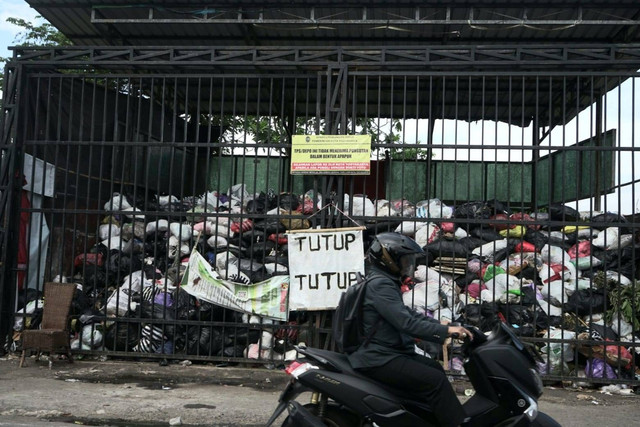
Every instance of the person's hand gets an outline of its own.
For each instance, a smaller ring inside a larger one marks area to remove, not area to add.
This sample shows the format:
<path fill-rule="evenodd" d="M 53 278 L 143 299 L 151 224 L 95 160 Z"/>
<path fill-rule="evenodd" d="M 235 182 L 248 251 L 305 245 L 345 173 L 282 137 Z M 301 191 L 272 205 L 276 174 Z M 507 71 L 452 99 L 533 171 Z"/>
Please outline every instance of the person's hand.
<path fill-rule="evenodd" d="M 448 329 L 448 336 L 453 336 L 451 335 L 457 334 L 457 338 L 463 339 L 470 338 L 468 339 L 473 340 L 473 335 L 470 331 L 465 328 L 461 326 L 449 326 Z"/>

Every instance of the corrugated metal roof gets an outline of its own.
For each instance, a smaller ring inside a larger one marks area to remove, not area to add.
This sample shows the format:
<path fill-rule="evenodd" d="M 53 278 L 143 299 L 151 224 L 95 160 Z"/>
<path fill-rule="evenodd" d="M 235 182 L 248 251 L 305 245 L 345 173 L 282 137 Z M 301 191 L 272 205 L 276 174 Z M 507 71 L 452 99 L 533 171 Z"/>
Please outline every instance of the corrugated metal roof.
<path fill-rule="evenodd" d="M 39 13 L 78 45 L 137 45 L 141 46 L 236 45 L 262 46 L 269 45 L 327 46 L 350 45 L 482 44 L 513 42 L 523 43 L 574 42 L 616 43 L 640 41 L 640 4 L 637 0 L 599 1 L 463 0 L 446 2 L 431 0 L 418 2 L 406 0 L 390 1 L 347 1 L 319 0 L 311 2 L 299 0 L 279 1 L 274 0 L 244 1 L 221 0 L 210 2 L 181 0 L 136 2 L 117 0 L 26 0 Z"/>

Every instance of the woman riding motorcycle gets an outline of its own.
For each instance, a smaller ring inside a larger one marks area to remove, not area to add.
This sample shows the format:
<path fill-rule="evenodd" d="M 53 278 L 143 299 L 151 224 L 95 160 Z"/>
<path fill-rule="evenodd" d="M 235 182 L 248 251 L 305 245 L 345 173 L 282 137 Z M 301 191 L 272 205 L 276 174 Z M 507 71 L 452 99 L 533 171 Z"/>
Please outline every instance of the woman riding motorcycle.
<path fill-rule="evenodd" d="M 441 426 L 459 426 L 466 415 L 440 363 L 415 352 L 414 338 L 441 343 L 454 334 L 464 338 L 473 336 L 467 329 L 459 326 L 445 326 L 435 320 L 411 310 L 403 303 L 401 289 L 402 282 L 414 276 L 417 255 L 423 255 L 424 251 L 414 240 L 399 233 L 381 233 L 375 237 L 368 251 L 367 285 L 363 307 L 364 335 L 371 338 L 348 357 L 351 365 L 364 375 L 395 388 L 405 390 L 432 407 Z"/>

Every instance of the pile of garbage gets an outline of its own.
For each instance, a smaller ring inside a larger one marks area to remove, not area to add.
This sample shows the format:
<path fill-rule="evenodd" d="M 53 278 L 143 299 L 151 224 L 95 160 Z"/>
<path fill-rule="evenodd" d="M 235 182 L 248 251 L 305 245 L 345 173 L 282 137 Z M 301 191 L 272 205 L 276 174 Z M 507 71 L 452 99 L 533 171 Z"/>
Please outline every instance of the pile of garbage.
<path fill-rule="evenodd" d="M 540 348 L 546 358 L 540 369 L 547 374 L 576 372 L 589 377 L 622 377 L 636 375 L 631 369 L 638 350 L 631 344 L 640 340 L 640 291 L 635 284 L 640 248 L 634 228 L 624 217 L 613 213 L 580 213 L 568 206 L 552 205 L 539 212 L 515 212 L 499 201 L 466 202 L 450 207 L 435 198 L 414 203 L 404 200 L 371 200 L 364 196 L 345 196 L 340 205 L 346 225 L 355 219 L 366 228 L 365 240 L 382 231 L 395 231 L 413 237 L 427 252 L 416 274 L 417 284 L 404 293 L 406 304 L 439 320 L 462 321 L 489 331 L 497 321 L 506 321 L 525 337 L 550 338 Z M 96 244 L 86 253 L 76 254 L 73 279 L 83 287 L 74 305 L 76 338 L 73 345 L 81 349 L 229 357 L 288 360 L 296 356 L 291 344 L 307 341 L 307 312 L 290 312 L 289 322 L 279 322 L 219 307 L 188 295 L 179 284 L 191 251 L 197 250 L 223 278 L 240 283 L 258 283 L 276 275 L 288 275 L 286 230 L 310 228 L 312 215 L 327 206 L 312 190 L 303 195 L 266 193 L 249 194 L 241 183 L 222 193 L 212 192 L 180 200 L 173 196 L 143 197 L 114 193 L 104 205 L 104 216 L 96 234 Z M 26 313 L 38 294 L 22 304 Z M 629 343 L 608 346 L 607 341 Z"/>
<path fill-rule="evenodd" d="M 406 221 L 397 226 L 396 231 L 412 237 L 427 250 L 427 261 L 417 272 L 418 283 L 404 294 L 405 302 L 429 316 L 450 321 L 462 320 L 489 332 L 496 322 L 506 321 L 522 336 L 549 339 L 540 349 L 544 359 L 539 368 L 546 374 L 573 375 L 594 378 L 632 378 L 636 376 L 634 359 L 639 349 L 632 344 L 640 339 L 640 290 L 635 284 L 640 248 L 632 226 L 623 216 L 610 213 L 580 213 L 566 206 L 550 206 L 546 212 L 529 213 L 513 212 L 501 202 L 467 202 L 453 208 L 444 205 L 437 199 L 416 204 L 416 217 L 428 219 L 424 222 Z M 628 345 L 609 345 L 606 341 L 619 341 Z"/>

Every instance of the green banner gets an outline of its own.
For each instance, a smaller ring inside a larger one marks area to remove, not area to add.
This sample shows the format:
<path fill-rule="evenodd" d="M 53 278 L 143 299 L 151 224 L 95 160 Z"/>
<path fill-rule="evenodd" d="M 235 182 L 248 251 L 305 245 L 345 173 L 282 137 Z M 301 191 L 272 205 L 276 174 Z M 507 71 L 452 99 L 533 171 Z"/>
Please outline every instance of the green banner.
<path fill-rule="evenodd" d="M 267 280 L 259 283 L 246 285 L 224 280 L 195 249 L 190 257 L 187 269 L 182 279 L 181 288 L 191 295 L 204 301 L 234 310 L 266 317 L 278 320 L 286 321 L 288 317 L 288 303 L 289 275 L 274 276 Z"/>

